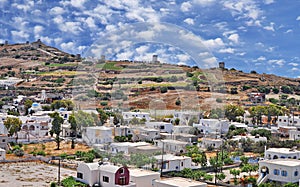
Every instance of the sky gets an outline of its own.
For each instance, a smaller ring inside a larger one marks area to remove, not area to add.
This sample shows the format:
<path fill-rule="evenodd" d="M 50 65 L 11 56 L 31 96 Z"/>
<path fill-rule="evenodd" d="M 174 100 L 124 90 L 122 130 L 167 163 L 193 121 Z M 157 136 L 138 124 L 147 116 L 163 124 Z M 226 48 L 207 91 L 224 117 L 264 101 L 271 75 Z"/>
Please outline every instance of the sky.
<path fill-rule="evenodd" d="M 188 0 L 76 0 L 0 0 L 0 43 L 7 41 L 11 44 L 18 43 L 32 42 L 38 39 L 47 44 L 73 54 L 81 54 L 85 57 L 99 58 L 103 53 L 109 60 L 122 60 L 151 61 L 153 54 L 157 54 L 159 62 L 166 63 L 196 65 L 202 68 L 216 67 L 218 62 L 225 62 L 225 66 L 229 69 L 233 68 L 246 72 L 255 71 L 259 73 L 275 74 L 281 76 L 296 78 L 300 77 L 300 14 L 298 10 L 300 6 L 300 0 Z"/>

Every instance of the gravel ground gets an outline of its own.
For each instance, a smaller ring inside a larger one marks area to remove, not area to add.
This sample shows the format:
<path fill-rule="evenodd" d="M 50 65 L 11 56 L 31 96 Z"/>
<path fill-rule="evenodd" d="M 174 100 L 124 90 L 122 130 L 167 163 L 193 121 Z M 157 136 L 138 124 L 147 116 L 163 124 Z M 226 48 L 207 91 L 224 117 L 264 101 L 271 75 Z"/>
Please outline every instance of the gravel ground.
<path fill-rule="evenodd" d="M 41 163 L 31 162 L 24 162 L 22 163 L 18 163 L 0 164 L 0 187 L 49 187 L 52 181 L 57 181 L 58 166 L 54 166 Z M 61 168 L 61 180 L 70 176 L 76 176 L 76 171 L 68 169 Z"/>

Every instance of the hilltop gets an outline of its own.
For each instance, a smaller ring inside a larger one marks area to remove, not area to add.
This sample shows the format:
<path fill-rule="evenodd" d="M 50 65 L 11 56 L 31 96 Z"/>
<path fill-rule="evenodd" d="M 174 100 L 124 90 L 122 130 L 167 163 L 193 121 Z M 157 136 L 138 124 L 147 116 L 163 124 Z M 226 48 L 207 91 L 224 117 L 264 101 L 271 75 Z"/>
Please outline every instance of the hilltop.
<path fill-rule="evenodd" d="M 22 94 L 31 95 L 39 93 L 44 89 L 49 94 L 60 94 L 66 97 L 72 97 L 77 101 L 81 108 L 91 108 L 100 107 L 104 108 L 115 107 L 121 107 L 129 109 L 168 109 L 205 110 L 219 107 L 226 103 L 250 104 L 247 94 L 253 92 L 263 92 L 276 97 L 281 93 L 298 95 L 300 94 L 299 83 L 299 79 L 286 78 L 268 74 L 258 74 L 255 72 L 247 73 L 234 69 L 219 68 L 203 69 L 196 67 L 183 66 L 170 64 L 122 61 L 96 60 L 83 59 L 78 55 L 69 54 L 44 44 L 39 40 L 33 43 L 15 44 L 11 45 L 3 43 L 0 47 L 0 58 L 1 80 L 10 77 L 16 77 L 24 80 L 17 84 L 14 94 Z M 3 95 L 7 94 L 7 90 L 2 90 L 0 94 Z"/>

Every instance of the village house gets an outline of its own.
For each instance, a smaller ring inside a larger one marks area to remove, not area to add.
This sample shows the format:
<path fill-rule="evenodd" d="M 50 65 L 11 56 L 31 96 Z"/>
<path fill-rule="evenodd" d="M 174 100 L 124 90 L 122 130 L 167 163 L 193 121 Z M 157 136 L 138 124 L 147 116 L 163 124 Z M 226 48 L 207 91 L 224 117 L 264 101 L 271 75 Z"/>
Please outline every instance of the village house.
<path fill-rule="evenodd" d="M 298 159 L 296 160 L 300 159 L 300 151 L 299 151 L 294 148 L 270 148 L 266 150 L 265 151 L 265 157 L 263 158 L 271 160 L 272 159 Z"/>
<path fill-rule="evenodd" d="M 202 114 L 200 112 L 190 111 L 175 111 L 173 117 L 172 121 L 176 121 L 174 120 L 179 119 L 179 124 L 182 125 L 186 125 L 186 126 L 190 124 L 188 123 L 192 120 L 196 123 L 198 123 L 201 118 L 202 118 Z"/>
<path fill-rule="evenodd" d="M 0 120 L 0 148 L 5 149 L 3 150 L 8 150 L 8 143 L 9 141 L 8 132 L 1 118 Z"/>
<path fill-rule="evenodd" d="M 155 153 L 161 151 L 161 149 L 157 147 L 145 142 L 114 142 L 116 143 L 111 143 L 109 146 L 109 150 L 112 154 L 116 154 L 122 152 L 127 155 L 131 154 L 140 153 L 148 154 L 150 155 Z"/>
<path fill-rule="evenodd" d="M 252 141 L 256 143 L 259 142 L 267 142 L 267 137 L 262 137 L 258 135 L 254 136 L 247 134 L 249 135 L 244 135 L 246 136 L 239 135 L 233 136 L 231 140 L 233 141 L 237 141 L 250 139 Z"/>
<path fill-rule="evenodd" d="M 114 126 L 113 131 L 113 135 L 116 136 L 125 136 L 127 137 L 129 135 L 133 135 L 133 131 L 130 127 L 126 126 Z"/>
<path fill-rule="evenodd" d="M 189 179 L 178 177 L 174 177 L 170 178 L 166 178 L 161 180 L 155 180 L 154 183 L 153 187 L 207 187 L 207 184 L 202 182 L 196 181 Z"/>
<path fill-rule="evenodd" d="M 173 131 L 173 125 L 172 123 L 162 122 L 146 122 L 146 127 L 148 128 L 152 128 L 157 129 L 161 132 L 172 133 Z"/>
<path fill-rule="evenodd" d="M 153 157 L 157 160 L 157 168 L 161 168 L 162 162 L 163 159 L 163 172 L 178 171 L 180 171 L 186 168 L 192 168 L 192 161 L 191 157 L 185 156 L 177 156 L 170 154 L 166 154 L 162 155 L 158 155 Z"/>
<path fill-rule="evenodd" d="M 278 116 L 278 121 L 277 119 L 278 127 L 287 126 L 300 126 L 300 120 L 299 116 Z"/>
<path fill-rule="evenodd" d="M 196 127 L 200 132 L 205 134 L 216 133 L 226 134 L 228 132 L 229 128 L 229 122 L 227 120 L 209 119 L 200 119 L 200 123 L 198 124 L 193 123 L 193 127 Z"/>
<path fill-rule="evenodd" d="M 253 103 L 260 103 L 265 102 L 265 93 L 258 93 L 252 92 L 254 93 L 248 93 L 249 100 Z"/>
<path fill-rule="evenodd" d="M 131 168 L 129 169 L 130 173 L 130 182 L 131 182 L 135 183 L 137 187 L 153 187 L 154 181 L 156 180 L 160 180 L 160 173 L 149 170 L 140 169 L 136 168 Z"/>
<path fill-rule="evenodd" d="M 181 126 L 178 125 L 177 127 L 177 125 L 173 127 L 173 133 L 176 134 L 184 133 L 185 134 L 189 134 L 193 127 L 185 125 L 181 125 Z"/>
<path fill-rule="evenodd" d="M 279 132 L 280 136 L 285 137 L 289 137 L 290 133 L 290 131 L 294 131 L 297 130 L 297 127 L 293 126 L 280 126 L 278 129 L 278 134 Z"/>
<path fill-rule="evenodd" d="M 272 160 L 265 160 L 259 161 L 259 177 L 257 181 L 258 185 L 262 183 L 264 183 L 268 181 L 273 181 L 280 182 L 284 184 L 289 182 L 293 183 L 297 183 L 299 181 L 300 177 L 299 173 L 300 171 L 300 160 L 294 159 L 274 159 Z"/>
<path fill-rule="evenodd" d="M 199 142 L 200 146 L 201 147 L 206 149 L 211 148 L 217 149 L 221 147 L 224 141 L 225 140 L 220 139 L 208 138 L 202 138 L 200 144 Z"/>
<path fill-rule="evenodd" d="M 159 139 L 161 137 L 160 132 L 160 130 L 156 128 L 137 127 L 136 127 L 134 128 L 133 129 L 133 135 L 132 140 L 135 141 L 152 141 L 156 139 Z"/>
<path fill-rule="evenodd" d="M 295 130 L 289 130 L 289 140 L 299 140 L 300 138 L 300 133 L 299 129 Z"/>
<path fill-rule="evenodd" d="M 124 121 L 125 124 L 129 124 L 132 119 L 135 118 L 139 119 L 140 120 L 144 119 L 147 122 L 149 122 L 151 118 L 150 117 L 150 113 L 140 112 L 122 112 L 122 114 Z"/>
<path fill-rule="evenodd" d="M 130 177 L 130 173 L 127 167 L 120 167 L 113 165 L 112 165 L 105 163 L 104 164 L 100 163 L 80 163 L 77 168 L 77 176 L 76 180 L 80 181 L 90 186 L 94 186 L 96 185 L 104 187 L 135 187 L 137 186 L 133 183 L 129 182 Z"/>
<path fill-rule="evenodd" d="M 82 134 L 82 138 L 84 142 L 85 142 L 88 144 L 102 144 L 109 143 L 113 142 L 112 135 L 112 128 L 107 127 L 103 126 L 94 126 L 92 127 L 87 127 L 83 128 Z"/>
<path fill-rule="evenodd" d="M 187 146 L 192 144 L 186 142 L 175 140 L 170 139 L 166 139 L 164 140 L 154 140 L 154 145 L 162 149 L 164 149 L 165 152 L 176 153 L 182 153 L 186 152 L 186 146 Z"/>

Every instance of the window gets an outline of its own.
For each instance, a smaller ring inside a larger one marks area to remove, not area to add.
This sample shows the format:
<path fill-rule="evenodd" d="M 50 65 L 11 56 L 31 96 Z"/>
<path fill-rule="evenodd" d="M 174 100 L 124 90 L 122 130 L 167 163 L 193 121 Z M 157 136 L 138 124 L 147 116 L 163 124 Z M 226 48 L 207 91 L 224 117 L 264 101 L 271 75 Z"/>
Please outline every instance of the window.
<path fill-rule="evenodd" d="M 78 172 L 77 174 L 77 178 L 83 179 L 83 174 Z"/>
<path fill-rule="evenodd" d="M 281 173 L 281 175 L 286 177 L 287 175 L 287 171 L 286 170 L 282 170 Z"/>
<path fill-rule="evenodd" d="M 295 171 L 294 174 L 294 176 L 298 176 L 298 171 Z"/>
<path fill-rule="evenodd" d="M 105 176 L 103 176 L 103 182 L 109 183 L 109 177 Z"/>
<path fill-rule="evenodd" d="M 183 162 L 181 162 L 181 166 L 183 167 Z"/>
<path fill-rule="evenodd" d="M 126 178 L 124 177 L 120 177 L 119 180 L 119 185 L 126 185 Z"/>
<path fill-rule="evenodd" d="M 165 129 L 165 127 L 164 126 L 160 126 L 160 129 Z"/>
<path fill-rule="evenodd" d="M 120 168 L 119 170 L 119 174 L 124 174 L 124 168 Z"/>
<path fill-rule="evenodd" d="M 274 169 L 274 175 L 279 175 L 279 173 L 280 173 L 278 169 Z"/>
<path fill-rule="evenodd" d="M 6 142 L 6 140 L 4 139 L 2 139 L 2 142 Z"/>

